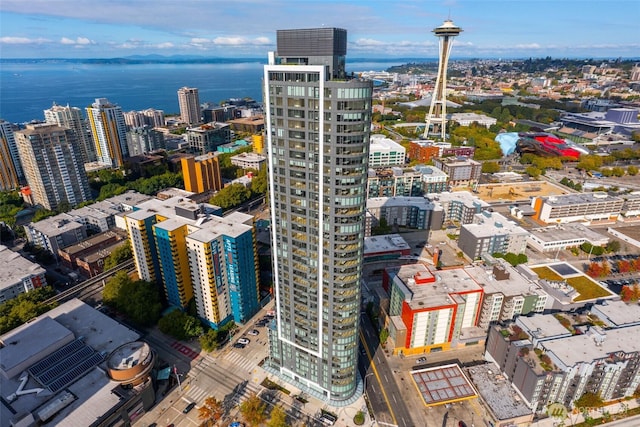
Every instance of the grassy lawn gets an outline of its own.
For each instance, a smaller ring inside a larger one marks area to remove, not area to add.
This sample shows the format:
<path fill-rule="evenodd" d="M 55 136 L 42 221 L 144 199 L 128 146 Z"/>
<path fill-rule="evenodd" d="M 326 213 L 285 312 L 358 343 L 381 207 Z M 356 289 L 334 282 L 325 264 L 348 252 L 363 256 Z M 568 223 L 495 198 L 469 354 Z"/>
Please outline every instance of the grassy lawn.
<path fill-rule="evenodd" d="M 573 301 L 581 301 L 610 296 L 611 294 L 610 292 L 598 285 L 588 278 L 583 276 L 579 276 L 566 279 L 568 284 L 574 288 L 579 294 Z"/>
<path fill-rule="evenodd" d="M 535 268 L 532 268 L 532 272 L 533 270 L 538 276 L 541 279 L 556 281 L 563 281 L 564 279 L 559 275 L 551 269 L 548 267 L 539 267 Z"/>

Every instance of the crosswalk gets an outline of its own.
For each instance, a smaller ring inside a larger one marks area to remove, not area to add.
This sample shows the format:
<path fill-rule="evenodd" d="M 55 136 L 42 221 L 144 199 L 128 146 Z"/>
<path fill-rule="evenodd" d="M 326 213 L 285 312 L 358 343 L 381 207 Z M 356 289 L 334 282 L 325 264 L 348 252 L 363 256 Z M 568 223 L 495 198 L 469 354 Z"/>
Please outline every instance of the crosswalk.
<path fill-rule="evenodd" d="M 212 396 L 220 400 L 224 399 L 225 395 L 216 395 L 216 393 L 212 394 L 210 390 L 206 390 L 195 384 L 191 384 L 186 393 L 186 401 L 195 402 L 199 406 L 203 403 L 206 398 Z M 238 405 L 247 400 L 250 395 L 259 393 L 261 389 L 261 385 L 248 382 L 244 387 L 232 394 L 228 393 L 231 397 L 231 401 L 234 405 Z"/>
<path fill-rule="evenodd" d="M 223 359 L 233 364 L 234 368 L 239 368 L 245 370 L 249 372 L 253 370 L 257 365 L 257 363 L 253 361 L 248 359 L 239 353 L 234 351 L 230 351 L 230 352 L 224 355 Z"/>

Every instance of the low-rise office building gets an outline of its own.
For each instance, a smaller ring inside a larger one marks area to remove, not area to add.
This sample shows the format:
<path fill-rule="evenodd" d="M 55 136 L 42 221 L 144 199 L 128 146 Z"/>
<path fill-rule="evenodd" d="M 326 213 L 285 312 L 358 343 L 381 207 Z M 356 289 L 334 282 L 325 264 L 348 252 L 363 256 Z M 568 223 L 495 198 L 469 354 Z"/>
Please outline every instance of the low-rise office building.
<path fill-rule="evenodd" d="M 604 192 L 592 192 L 543 197 L 533 197 L 531 203 L 532 208 L 536 211 L 534 218 L 545 223 L 557 223 L 582 222 L 589 224 L 594 221 L 604 221 L 615 222 L 620 215 L 625 201 L 621 197 L 611 196 Z"/>
<path fill-rule="evenodd" d="M 497 119 L 482 114 L 472 113 L 452 113 L 450 116 L 450 120 L 457 123 L 461 126 L 467 127 L 474 123 L 476 123 L 487 128 L 497 123 Z"/>
<path fill-rule="evenodd" d="M 22 294 L 47 285 L 45 274 L 46 270 L 38 264 L 31 261 L 23 257 L 18 253 L 11 250 L 7 246 L 0 245 L 0 304 L 1 304 Z"/>
<path fill-rule="evenodd" d="M 401 145 L 383 135 L 377 134 L 372 134 L 370 138 L 369 165 L 370 167 L 374 168 L 399 165 L 404 165 L 406 161 L 406 149 Z"/>
<path fill-rule="evenodd" d="M 586 242 L 594 246 L 605 246 L 609 241 L 608 237 L 590 229 L 581 223 L 567 223 L 538 228 L 531 229 L 527 244 L 534 249 L 541 252 L 549 252 L 562 250 L 579 246 Z"/>
<path fill-rule="evenodd" d="M 241 153 L 230 158 L 231 164 L 239 167 L 245 169 L 251 169 L 260 170 L 261 167 L 266 164 L 266 156 L 256 153 L 251 152 L 247 153 Z"/>
<path fill-rule="evenodd" d="M 505 254 L 509 253 L 520 254 L 525 252 L 528 238 L 530 233 L 518 225 L 510 221 L 502 215 L 495 212 L 484 211 L 475 215 L 474 222 L 470 224 L 463 224 L 460 229 L 460 233 L 458 241 L 458 246 L 463 253 L 468 257 L 472 259 L 480 258 L 484 254 L 492 254 L 496 253 Z"/>
<path fill-rule="evenodd" d="M 364 242 L 364 262 L 377 262 L 385 260 L 397 259 L 411 254 L 411 248 L 401 235 L 397 234 L 390 234 L 386 235 L 378 235 L 365 237 Z"/>

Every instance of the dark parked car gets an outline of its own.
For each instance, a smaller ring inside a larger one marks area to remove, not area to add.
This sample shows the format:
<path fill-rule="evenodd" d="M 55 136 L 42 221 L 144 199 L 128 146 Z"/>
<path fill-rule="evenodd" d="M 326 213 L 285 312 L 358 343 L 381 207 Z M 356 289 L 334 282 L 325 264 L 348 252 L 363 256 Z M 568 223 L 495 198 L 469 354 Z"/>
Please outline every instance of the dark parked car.
<path fill-rule="evenodd" d="M 183 411 L 183 413 L 187 414 L 189 412 L 194 408 L 196 404 L 195 402 L 192 402 L 188 404 Z"/>

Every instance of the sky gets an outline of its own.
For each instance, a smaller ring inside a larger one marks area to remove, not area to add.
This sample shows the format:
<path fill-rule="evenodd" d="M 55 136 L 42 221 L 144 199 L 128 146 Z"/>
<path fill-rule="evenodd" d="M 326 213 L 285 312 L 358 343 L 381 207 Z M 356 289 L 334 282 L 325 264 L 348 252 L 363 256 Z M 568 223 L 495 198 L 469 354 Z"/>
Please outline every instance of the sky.
<path fill-rule="evenodd" d="M 110 58 L 137 55 L 193 55 L 230 58 L 243 57 L 262 58 L 275 48 L 276 29 L 338 27 L 348 31 L 348 56 L 356 58 L 438 58 L 438 40 L 431 31 L 449 18 L 464 31 L 454 40 L 451 58 L 521 58 L 550 56 L 556 58 L 640 58 L 640 0 L 311 0 L 0 0 L 0 58 Z"/>

